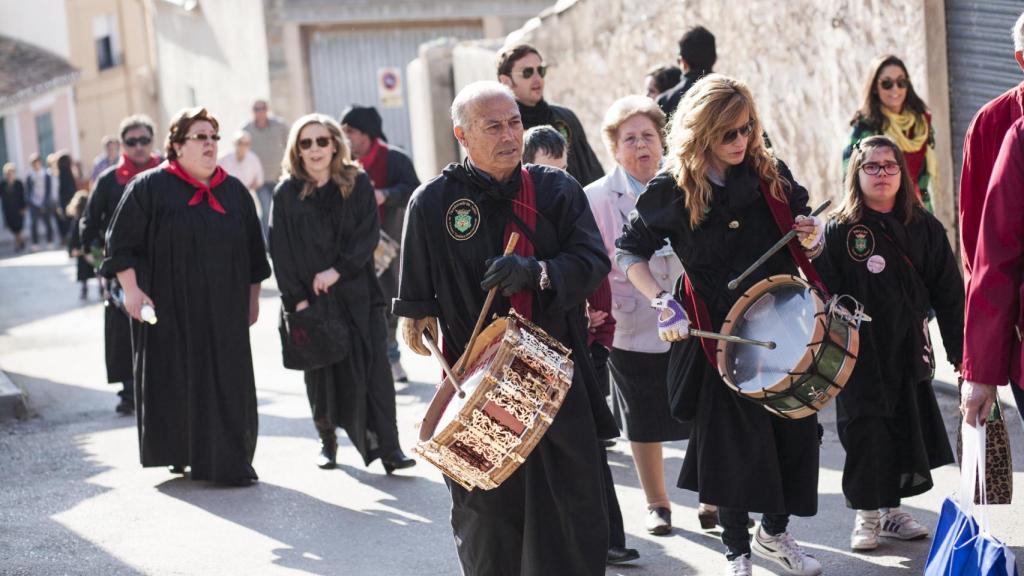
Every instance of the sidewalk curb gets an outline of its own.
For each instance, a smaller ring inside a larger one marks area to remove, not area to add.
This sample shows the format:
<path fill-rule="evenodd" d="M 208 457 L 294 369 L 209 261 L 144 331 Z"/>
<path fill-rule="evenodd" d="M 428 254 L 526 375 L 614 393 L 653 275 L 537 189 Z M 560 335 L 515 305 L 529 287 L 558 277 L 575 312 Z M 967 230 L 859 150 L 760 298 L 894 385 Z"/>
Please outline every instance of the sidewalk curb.
<path fill-rule="evenodd" d="M 0 422 L 23 417 L 26 413 L 26 408 L 24 400 L 24 394 L 22 390 L 16 386 L 4 372 L 0 369 Z"/>

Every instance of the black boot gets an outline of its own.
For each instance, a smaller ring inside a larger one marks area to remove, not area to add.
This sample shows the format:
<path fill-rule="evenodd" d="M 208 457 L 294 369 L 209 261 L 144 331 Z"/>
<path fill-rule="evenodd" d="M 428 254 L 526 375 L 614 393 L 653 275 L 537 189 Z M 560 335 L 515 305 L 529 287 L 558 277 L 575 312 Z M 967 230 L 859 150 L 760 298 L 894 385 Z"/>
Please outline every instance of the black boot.
<path fill-rule="evenodd" d="M 409 468 L 416 465 L 416 461 L 413 459 L 405 455 L 401 448 L 397 448 L 389 454 L 380 458 L 387 474 L 390 475 L 395 470 Z"/>
<path fill-rule="evenodd" d="M 337 439 L 334 427 L 329 424 L 326 420 L 321 421 L 314 421 L 320 437 L 320 451 L 315 464 L 322 469 L 334 469 L 336 465 Z"/>

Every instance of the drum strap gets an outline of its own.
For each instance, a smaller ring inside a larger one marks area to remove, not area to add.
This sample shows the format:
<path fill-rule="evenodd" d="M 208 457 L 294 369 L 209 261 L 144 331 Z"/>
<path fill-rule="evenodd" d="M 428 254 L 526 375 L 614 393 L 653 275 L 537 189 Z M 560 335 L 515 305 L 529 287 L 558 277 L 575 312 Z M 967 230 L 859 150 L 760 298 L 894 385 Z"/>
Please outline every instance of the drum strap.
<path fill-rule="evenodd" d="M 713 331 L 714 329 L 711 324 L 710 315 L 706 306 L 703 300 L 699 298 L 690 281 L 688 275 L 683 273 L 683 284 L 685 296 L 683 304 L 685 310 L 689 318 L 696 326 L 697 330 Z M 705 338 L 700 339 L 701 346 L 708 360 L 712 366 L 716 365 L 715 357 L 716 353 L 716 345 L 713 340 Z"/>
<path fill-rule="evenodd" d="M 535 230 L 537 221 L 536 198 L 535 188 L 531 176 L 526 168 L 521 168 L 522 173 L 521 184 L 518 196 L 512 202 L 512 217 L 507 221 L 504 233 L 504 243 L 506 246 L 513 231 L 521 232 L 521 237 L 515 248 L 515 254 L 526 257 L 533 257 L 535 253 L 534 245 L 531 239 Z M 510 296 L 510 303 L 512 307 L 528 320 L 532 320 L 533 290 L 523 290 Z"/>
<path fill-rule="evenodd" d="M 772 195 L 767 182 L 761 181 L 761 191 L 781 233 L 785 235 L 792 230 L 794 220 L 788 204 Z M 791 254 L 808 281 L 823 294 L 826 301 L 829 297 L 829 293 L 819 275 L 796 238 L 786 244 Z"/>

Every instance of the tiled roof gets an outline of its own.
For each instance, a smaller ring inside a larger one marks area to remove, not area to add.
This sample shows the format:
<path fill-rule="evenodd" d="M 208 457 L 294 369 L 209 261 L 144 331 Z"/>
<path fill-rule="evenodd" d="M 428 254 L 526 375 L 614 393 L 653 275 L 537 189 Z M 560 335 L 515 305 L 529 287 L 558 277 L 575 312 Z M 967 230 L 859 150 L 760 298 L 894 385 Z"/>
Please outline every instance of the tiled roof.
<path fill-rule="evenodd" d="M 0 109 L 11 107 L 51 90 L 75 82 L 80 72 L 65 59 L 42 48 L 23 41 L 0 35 Z"/>

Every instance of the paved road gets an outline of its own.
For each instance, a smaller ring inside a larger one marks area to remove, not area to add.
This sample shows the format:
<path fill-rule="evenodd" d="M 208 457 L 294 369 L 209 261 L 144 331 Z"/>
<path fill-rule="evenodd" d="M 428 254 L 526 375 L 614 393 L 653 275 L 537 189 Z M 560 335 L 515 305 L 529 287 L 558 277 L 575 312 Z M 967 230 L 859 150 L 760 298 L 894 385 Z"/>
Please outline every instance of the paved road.
<path fill-rule="evenodd" d="M 114 388 L 104 384 L 101 305 L 92 290 L 89 302 L 78 301 L 73 268 L 61 252 L 53 251 L 0 259 L 0 367 L 27 392 L 31 419 L 0 424 L 0 575 L 102 574 L 217 575 L 251 574 L 440 575 L 459 574 L 448 521 L 448 497 L 439 473 L 423 463 L 402 476 L 386 477 L 379 463 L 364 469 L 351 445 L 343 443 L 338 471 L 320 471 L 311 464 L 317 448 L 300 373 L 282 369 L 276 334 L 276 292 L 268 282 L 261 301 L 262 317 L 252 331 L 259 400 L 261 434 L 255 464 L 262 481 L 252 488 L 223 488 L 176 478 L 162 470 L 139 467 L 134 420 L 114 415 Z M 834 429 L 834 414 L 828 410 L 823 417 L 826 431 L 819 491 L 820 512 L 815 518 L 794 520 L 792 530 L 823 563 L 829 575 L 919 574 L 930 542 L 892 543 L 869 555 L 855 555 L 846 550 L 853 516 L 845 507 L 840 487 L 842 453 Z M 717 534 L 700 532 L 695 517 L 696 495 L 672 488 L 676 529 L 669 537 L 650 537 L 643 529 L 644 500 L 624 442 L 610 455 L 630 542 L 643 556 L 634 566 L 607 570 L 610 575 L 720 574 L 723 562 Z M 428 360 L 406 356 L 413 382 L 399 387 L 398 414 L 404 446 L 412 447 L 416 422 L 432 392 L 438 370 Z M 934 525 L 942 498 L 956 487 L 957 469 L 946 467 L 936 472 L 937 489 L 907 501 L 905 506 L 928 525 Z M 1020 503 L 991 510 L 992 530 L 1024 555 L 1024 507 Z M 684 441 L 666 446 L 666 477 L 675 480 L 685 451 Z M 1010 420 L 1018 471 L 1024 463 L 1024 439 L 1018 418 Z M 951 430 L 957 407 L 950 394 L 939 395 Z M 1014 474 L 1018 502 L 1024 501 L 1024 472 Z M 952 375 L 947 365 L 939 375 L 948 382 Z M 774 574 L 761 563 L 754 574 Z"/>

